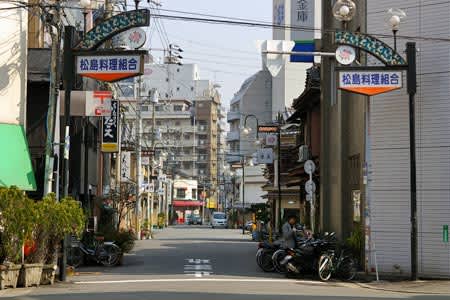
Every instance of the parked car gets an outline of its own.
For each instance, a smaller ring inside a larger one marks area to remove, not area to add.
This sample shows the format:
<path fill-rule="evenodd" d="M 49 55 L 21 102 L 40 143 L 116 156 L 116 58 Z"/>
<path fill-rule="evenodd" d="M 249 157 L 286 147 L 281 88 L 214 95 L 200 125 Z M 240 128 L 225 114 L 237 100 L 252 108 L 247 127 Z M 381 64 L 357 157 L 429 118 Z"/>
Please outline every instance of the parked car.
<path fill-rule="evenodd" d="M 214 212 L 212 216 L 212 219 L 211 224 L 212 228 L 219 227 L 227 227 L 227 218 L 225 213 L 221 212 Z"/>
<path fill-rule="evenodd" d="M 190 217 L 189 225 L 202 225 L 202 219 L 200 215 L 194 215 Z"/>

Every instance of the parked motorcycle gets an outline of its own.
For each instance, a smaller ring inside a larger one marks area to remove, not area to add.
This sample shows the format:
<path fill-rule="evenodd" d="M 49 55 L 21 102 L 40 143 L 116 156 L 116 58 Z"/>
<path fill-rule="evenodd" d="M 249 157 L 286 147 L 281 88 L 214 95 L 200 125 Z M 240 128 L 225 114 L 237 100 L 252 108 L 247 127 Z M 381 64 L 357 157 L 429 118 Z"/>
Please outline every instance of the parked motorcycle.
<path fill-rule="evenodd" d="M 330 234 L 326 234 L 323 238 L 316 239 L 310 238 L 302 243 L 296 249 L 287 249 L 287 255 L 281 260 L 280 265 L 286 269 L 287 276 L 295 276 L 309 274 L 318 274 L 319 268 L 319 261 L 322 255 L 328 251 L 335 249 L 336 241 L 334 232 Z"/>
<path fill-rule="evenodd" d="M 122 253 L 120 248 L 114 242 L 106 241 L 106 243 L 102 237 L 97 237 L 94 243 L 89 246 L 82 242 L 83 241 L 72 240 L 72 244 L 68 251 L 68 258 L 67 263 L 75 268 L 78 267 L 87 261 L 92 261 L 103 265 L 109 267 L 117 265 L 119 263 Z"/>

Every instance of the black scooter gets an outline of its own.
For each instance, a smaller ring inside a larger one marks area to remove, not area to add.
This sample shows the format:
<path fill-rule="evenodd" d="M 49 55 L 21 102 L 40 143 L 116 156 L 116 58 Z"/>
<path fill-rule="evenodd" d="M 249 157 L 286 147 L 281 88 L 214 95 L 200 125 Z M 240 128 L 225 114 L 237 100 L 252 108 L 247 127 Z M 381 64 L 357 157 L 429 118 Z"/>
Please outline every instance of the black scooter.
<path fill-rule="evenodd" d="M 288 277 L 311 274 L 318 274 L 318 263 L 321 255 L 331 249 L 334 249 L 336 244 L 335 233 L 327 234 L 326 233 L 323 238 L 315 239 L 311 238 L 298 245 L 298 247 L 294 249 L 286 249 L 287 255 L 280 263 L 286 267 Z"/>

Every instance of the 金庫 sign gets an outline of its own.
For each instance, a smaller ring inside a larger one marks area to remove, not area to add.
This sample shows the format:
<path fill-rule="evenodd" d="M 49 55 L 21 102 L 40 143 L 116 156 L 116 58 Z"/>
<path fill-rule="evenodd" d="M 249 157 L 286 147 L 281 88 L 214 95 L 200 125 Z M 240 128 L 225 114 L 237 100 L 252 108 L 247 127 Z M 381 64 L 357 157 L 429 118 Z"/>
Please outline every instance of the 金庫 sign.
<path fill-rule="evenodd" d="M 106 53 L 102 55 L 101 51 L 99 55 L 80 55 L 76 57 L 76 71 L 79 75 L 102 81 L 112 82 L 123 79 L 140 75 L 143 73 L 143 63 L 144 61 L 142 55 L 137 53 L 129 54 L 129 52 L 113 54 Z"/>
<path fill-rule="evenodd" d="M 378 71 L 339 71 L 339 88 L 344 90 L 369 96 L 371 96 L 399 89 L 402 87 L 402 71 L 385 71 L 382 70 Z"/>
<path fill-rule="evenodd" d="M 119 102 L 116 100 L 111 100 L 111 112 L 110 116 L 103 117 L 102 139 L 102 143 L 101 152 L 119 152 L 119 136 L 118 128 L 119 123 L 118 110 Z"/>

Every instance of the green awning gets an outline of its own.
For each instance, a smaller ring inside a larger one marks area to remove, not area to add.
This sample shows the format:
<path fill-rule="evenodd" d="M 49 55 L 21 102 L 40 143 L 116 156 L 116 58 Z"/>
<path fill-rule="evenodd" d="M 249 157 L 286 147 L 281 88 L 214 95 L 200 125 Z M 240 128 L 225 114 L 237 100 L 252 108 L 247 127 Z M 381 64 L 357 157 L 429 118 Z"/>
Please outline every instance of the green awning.
<path fill-rule="evenodd" d="M 32 191 L 36 190 L 36 182 L 30 158 L 25 132 L 23 126 L 19 125 L 5 124 L 0 124 L 0 187 L 6 187 L 15 186 L 22 190 L 28 191 Z"/>

